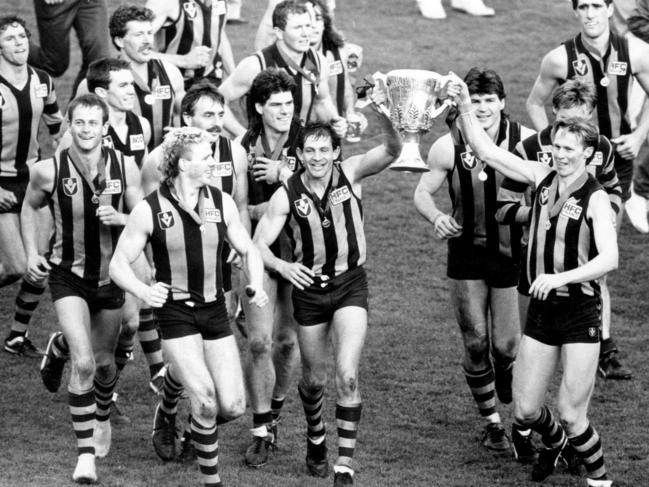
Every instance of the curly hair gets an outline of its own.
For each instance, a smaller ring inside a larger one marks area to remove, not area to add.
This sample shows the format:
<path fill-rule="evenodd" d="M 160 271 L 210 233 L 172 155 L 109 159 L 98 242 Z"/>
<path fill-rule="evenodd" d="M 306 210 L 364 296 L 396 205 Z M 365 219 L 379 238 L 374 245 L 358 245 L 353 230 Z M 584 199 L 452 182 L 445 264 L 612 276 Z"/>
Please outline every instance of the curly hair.
<path fill-rule="evenodd" d="M 123 38 L 127 32 L 127 23 L 132 21 L 151 22 L 155 19 L 155 15 L 153 11 L 145 7 L 130 5 L 124 5 L 117 8 L 110 17 L 109 24 L 109 29 L 111 40 L 116 49 L 120 50 L 113 39 L 117 38 Z"/>
<path fill-rule="evenodd" d="M 179 162 L 180 158 L 186 158 L 192 147 L 205 142 L 209 143 L 211 139 L 207 132 L 201 129 L 193 127 L 181 127 L 172 129 L 166 134 L 162 144 L 163 156 L 163 160 L 159 168 L 163 176 L 164 182 L 168 185 L 172 185 L 173 179 L 177 177 L 179 173 Z"/>
<path fill-rule="evenodd" d="M 31 37 L 31 34 L 28 28 L 27 28 L 25 20 L 18 16 L 12 15 L 4 16 L 0 17 L 0 33 L 4 31 L 7 27 L 12 26 L 15 24 L 22 26 L 26 33 L 28 38 Z"/>
<path fill-rule="evenodd" d="M 285 0 L 275 6 L 272 16 L 272 26 L 278 28 L 283 32 L 286 27 L 289 14 L 305 14 L 309 12 L 306 7 L 302 2 L 295 0 Z"/>

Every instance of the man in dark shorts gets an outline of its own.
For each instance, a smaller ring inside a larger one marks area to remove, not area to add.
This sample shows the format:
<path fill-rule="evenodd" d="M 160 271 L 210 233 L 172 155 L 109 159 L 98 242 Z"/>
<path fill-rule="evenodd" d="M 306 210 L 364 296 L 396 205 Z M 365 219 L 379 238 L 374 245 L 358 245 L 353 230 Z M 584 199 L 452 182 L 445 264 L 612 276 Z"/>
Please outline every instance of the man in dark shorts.
<path fill-rule="evenodd" d="M 610 487 L 612 482 L 607 477 L 601 442 L 598 434 L 589 422 L 587 412 L 595 381 L 600 344 L 600 278 L 617 267 L 618 254 L 614 221 L 608 195 L 585 167 L 594 155 L 599 136 L 596 126 L 580 117 L 556 121 L 552 133 L 554 168 L 535 161 L 524 161 L 515 155 L 495 145 L 484 133 L 473 109 L 467 86 L 456 77 L 458 89 L 459 126 L 479 159 L 511 178 L 537 187 L 533 205 L 526 268 L 531 284 L 530 293 L 532 297 L 527 320 L 514 367 L 513 387 L 515 428 L 530 429 L 540 433 L 544 446 L 532 471 L 532 480 L 541 481 L 552 473 L 559 457 L 568 445 L 585 466 L 588 485 L 592 487 Z M 559 361 L 563 364 L 558 401 L 560 424 L 545 404 L 545 396 Z"/>
<path fill-rule="evenodd" d="M 518 263 L 502 251 L 502 244 L 520 238 L 516 233 L 517 228 L 501 226 L 495 221 L 496 196 L 503 177 L 480 162 L 462 136 L 456 142 L 450 133 L 437 140 L 429 151 L 429 164 L 431 171 L 423 175 L 416 190 L 414 199 L 416 208 L 433 226 L 437 237 L 448 241 L 448 260 L 447 275 L 451 280 L 451 298 L 464 343 L 463 369 L 466 380 L 481 415 L 486 421 L 482 442 L 485 447 L 496 452 L 510 452 L 510 446 L 497 409 L 496 397 L 504 404 L 511 403 L 511 390 L 512 366 L 521 334 L 516 291 L 519 275 Z M 493 141 L 506 150 L 512 150 L 522 137 L 533 134 L 531 130 L 509 120 L 504 113 L 505 95 L 502 79 L 494 71 L 472 68 L 465 77 L 482 126 Z M 447 215 L 437 208 L 434 197 L 447 179 L 449 183 L 449 192 L 453 207 L 453 215 Z"/>
<path fill-rule="evenodd" d="M 186 127 L 172 131 L 164 141 L 163 183 L 132 211 L 110 266 L 110 273 L 117 284 L 152 307 L 160 327 L 165 354 L 180 382 L 189 395 L 192 415 L 191 428 L 203 484 L 213 486 L 221 485 L 218 470 L 217 424 L 240 416 L 245 410 L 245 392 L 237 345 L 231 330 L 225 304 L 221 267 L 222 247 L 225 237 L 242 258 L 244 268 L 250 277 L 247 293 L 253 305 L 264 306 L 268 300 L 262 286 L 263 264 L 259 254 L 240 220 L 237 208 L 231 197 L 210 184 L 216 164 L 211 145 L 212 139 L 204 130 Z M 155 271 L 155 283 L 150 285 L 138 279 L 130 266 L 142 252 L 150 242 Z M 173 426 L 174 417 L 164 417 L 165 421 Z M 156 410 L 156 416 L 161 415 L 160 404 Z M 167 430 L 172 436 L 175 432 L 172 427 Z"/>
<path fill-rule="evenodd" d="M 108 120 L 108 108 L 98 96 L 89 93 L 72 100 L 67 114 L 73 144 L 56 157 L 35 163 L 30 170 L 30 180 L 22 212 L 22 229 L 27 257 L 29 277 L 41 280 L 48 277 L 57 318 L 70 349 L 71 371 L 68 387 L 70 412 L 76 436 L 79 457 L 73 476 L 74 482 L 96 482 L 95 456 L 101 458 L 107 454 L 111 444 L 110 409 L 113 393 L 118 377 L 114 354 L 121 323 L 121 308 L 124 302 L 124 293 L 109 280 L 108 264 L 128 212 L 141 197 L 138 169 L 133 159 L 102 146 L 102 134 Z M 54 220 L 54 236 L 48 258 L 40 254 L 36 243 L 42 230 L 38 225 L 37 213 L 45 204 L 50 206 Z"/>
<path fill-rule="evenodd" d="M 0 17 L 0 114 L 2 121 L 0 138 L 0 288 L 23 278 L 15 303 L 15 313 L 9 334 L 4 341 L 4 350 L 12 354 L 35 358 L 41 357 L 42 351 L 34 346 L 28 336 L 27 327 L 46 285 L 46 281 L 34 281 L 28 276 L 23 277 L 26 270 L 26 259 L 24 246 L 20 231 L 20 213 L 29 177 L 29 169 L 39 157 L 38 129 L 41 121 L 48 127 L 51 136 L 57 136 L 62 121 L 52 80 L 48 74 L 27 64 L 29 49 L 29 33 L 23 20 L 14 16 Z M 50 235 L 48 231 L 41 231 L 38 244 L 40 251 L 46 251 Z M 48 211 L 39 211 L 39 219 L 44 230 L 52 227 Z"/>
<path fill-rule="evenodd" d="M 361 399 L 358 378 L 359 363 L 367 329 L 368 289 L 365 271 L 366 247 L 362 220 L 361 183 L 363 179 L 384 169 L 399 156 L 401 148 L 400 137 L 382 111 L 380 118 L 386 134 L 385 144 L 359 155 L 334 163 L 340 152 L 339 142 L 330 126 L 319 123 L 309 124 L 304 128 L 296 151 L 304 166 L 273 194 L 255 233 L 255 241 L 261 250 L 267 270 L 278 273 L 294 286 L 292 297 L 302 361 L 302 379 L 298 387 L 307 420 L 307 444 L 306 463 L 311 476 L 327 477 L 329 469 L 325 439 L 325 427 L 322 415 L 327 364 L 327 355 L 330 332 L 334 344 L 336 396 L 336 420 L 338 428 L 338 457 L 334 465 L 334 486 L 354 485 L 352 460 L 361 413 Z M 282 260 L 274 255 L 270 247 L 285 228 L 291 242 L 294 261 Z M 372 98 L 377 101 L 383 95 L 376 93 Z"/>

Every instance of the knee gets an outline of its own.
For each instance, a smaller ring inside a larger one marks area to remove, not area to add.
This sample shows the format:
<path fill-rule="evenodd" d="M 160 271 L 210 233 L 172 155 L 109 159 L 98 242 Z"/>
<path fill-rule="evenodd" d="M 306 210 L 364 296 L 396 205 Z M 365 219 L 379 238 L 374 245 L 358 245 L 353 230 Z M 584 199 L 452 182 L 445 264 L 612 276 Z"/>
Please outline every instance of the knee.
<path fill-rule="evenodd" d="M 537 405 L 527 401 L 523 398 L 514 397 L 513 404 L 514 402 L 514 416 L 517 422 L 522 425 L 527 426 L 531 424 L 538 419 L 540 413 L 540 409 Z"/>
<path fill-rule="evenodd" d="M 63 75 L 67 70 L 68 66 L 68 62 L 64 60 L 58 61 L 53 59 L 48 69 L 49 73 L 54 77 L 59 77 Z"/>
<path fill-rule="evenodd" d="M 206 422 L 210 422 L 216 418 L 218 412 L 216 398 L 214 392 L 206 390 L 204 391 L 199 391 L 198 393 L 192 394 L 192 403 L 191 405 L 192 413 L 196 418 L 200 418 Z"/>
<path fill-rule="evenodd" d="M 243 415 L 245 411 L 246 406 L 244 397 L 241 397 L 221 405 L 221 407 L 218 414 L 228 421 L 233 420 Z"/>
<path fill-rule="evenodd" d="M 125 318 L 122 323 L 120 332 L 121 338 L 126 338 L 128 339 L 134 337 L 138 329 L 139 325 L 139 315 L 136 313 L 134 313 L 130 316 Z"/>
<path fill-rule="evenodd" d="M 302 367 L 302 382 L 301 386 L 307 390 L 317 390 L 325 387 L 327 381 L 326 368 L 315 368 L 309 367 L 303 364 Z"/>
<path fill-rule="evenodd" d="M 479 335 L 474 333 L 473 335 L 465 339 L 465 354 L 468 361 L 472 364 L 480 364 L 486 361 L 488 356 L 488 341 L 486 335 Z"/>
<path fill-rule="evenodd" d="M 72 358 L 71 363 L 72 368 L 79 378 L 80 382 L 86 382 L 92 380 L 94 377 L 96 366 L 94 359 L 91 357 L 83 357 L 79 358 Z"/>
<path fill-rule="evenodd" d="M 114 361 L 109 358 L 98 358 L 95 365 L 96 369 L 96 375 L 102 378 L 111 377 L 113 374 L 115 369 L 115 365 Z"/>
<path fill-rule="evenodd" d="M 358 392 L 358 375 L 353 371 L 342 371 L 337 373 L 336 380 L 336 386 L 338 391 L 339 397 L 344 397 L 355 396 Z"/>
<path fill-rule="evenodd" d="M 263 357 L 267 357 L 270 355 L 272 347 L 272 339 L 268 336 L 249 337 L 249 348 L 252 357 L 254 361 Z"/>
<path fill-rule="evenodd" d="M 279 355 L 287 360 L 291 358 L 297 350 L 297 339 L 295 335 L 287 334 L 282 334 L 276 339 L 275 347 Z"/>
<path fill-rule="evenodd" d="M 496 362 L 508 362 L 514 360 L 517 352 L 520 339 L 518 336 L 513 336 L 502 339 L 495 342 L 492 352 L 493 357 Z"/>
<path fill-rule="evenodd" d="M 559 420 L 564 429 L 569 435 L 573 435 L 577 432 L 584 431 L 587 426 L 588 422 L 585 412 L 578 409 L 559 402 L 558 406 Z"/>

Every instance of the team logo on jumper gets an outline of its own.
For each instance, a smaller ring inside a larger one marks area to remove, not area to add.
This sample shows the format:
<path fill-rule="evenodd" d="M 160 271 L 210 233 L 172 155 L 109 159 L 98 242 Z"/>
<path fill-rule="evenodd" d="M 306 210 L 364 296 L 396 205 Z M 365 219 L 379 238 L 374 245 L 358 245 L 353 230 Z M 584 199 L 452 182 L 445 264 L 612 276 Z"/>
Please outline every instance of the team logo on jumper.
<path fill-rule="evenodd" d="M 140 151 L 145 149 L 144 138 L 143 134 L 133 134 L 135 135 L 130 135 L 129 140 L 130 149 L 133 151 Z"/>
<path fill-rule="evenodd" d="M 188 2 L 183 3 L 183 8 L 185 12 L 188 19 L 191 20 L 195 19 L 197 15 L 197 7 L 195 3 L 196 2 L 190 1 Z"/>
<path fill-rule="evenodd" d="M 172 211 L 166 211 L 157 213 L 158 222 L 161 229 L 164 230 L 171 228 L 175 223 L 174 217 Z"/>
<path fill-rule="evenodd" d="M 305 196 L 303 196 L 299 199 L 294 201 L 294 205 L 298 214 L 302 217 L 307 218 L 311 213 L 311 205 L 308 198 Z"/>
<path fill-rule="evenodd" d="M 589 72 L 588 68 L 588 64 L 585 59 L 581 58 L 580 59 L 574 60 L 572 63 L 573 68 L 578 76 L 586 76 Z"/>
<path fill-rule="evenodd" d="M 542 189 L 539 192 L 539 201 L 541 205 L 546 205 L 548 201 L 549 197 L 549 187 L 545 186 L 547 187 L 540 188 Z"/>
<path fill-rule="evenodd" d="M 109 148 L 114 149 L 114 144 L 111 136 L 109 135 L 107 135 L 102 138 L 102 142 L 103 146 Z"/>
<path fill-rule="evenodd" d="M 204 210 L 204 218 L 205 222 L 210 223 L 219 223 L 222 221 L 221 214 L 220 210 L 216 208 L 209 208 Z"/>
<path fill-rule="evenodd" d="M 595 338 L 596 337 L 598 333 L 598 329 L 595 327 L 589 327 L 588 329 L 588 333 L 591 338 Z"/>
<path fill-rule="evenodd" d="M 351 193 L 348 187 L 344 186 L 335 190 L 330 193 L 329 199 L 332 205 L 337 205 L 343 203 L 351 198 Z"/>
<path fill-rule="evenodd" d="M 611 75 L 620 76 L 625 76 L 627 72 L 627 62 L 610 62 L 608 66 L 607 74 Z"/>
<path fill-rule="evenodd" d="M 590 165 L 595 166 L 601 166 L 603 163 L 603 155 L 602 151 L 596 151 L 593 156 L 590 162 Z"/>
<path fill-rule="evenodd" d="M 232 166 L 232 162 L 222 162 L 216 164 L 211 174 L 215 177 L 227 177 L 233 175 Z"/>
<path fill-rule="evenodd" d="M 469 171 L 476 167 L 477 162 L 476 158 L 472 152 L 468 151 L 469 152 L 465 152 L 461 153 L 461 160 L 464 167 Z"/>
<path fill-rule="evenodd" d="M 171 89 L 169 85 L 161 85 L 156 87 L 154 91 L 154 95 L 155 99 L 159 100 L 170 99 L 171 97 Z"/>
<path fill-rule="evenodd" d="M 552 152 L 550 151 L 538 151 L 537 154 L 537 160 L 541 163 L 551 167 L 554 165 L 554 161 Z"/>
<path fill-rule="evenodd" d="M 108 195 L 121 194 L 122 190 L 122 184 L 121 180 L 117 179 L 113 179 L 109 180 L 106 180 L 106 186 L 102 194 Z"/>
<path fill-rule="evenodd" d="M 35 96 L 40 98 L 44 98 L 48 96 L 48 89 L 47 84 L 43 83 L 40 83 L 35 86 Z"/>
<path fill-rule="evenodd" d="M 570 198 L 569 200 L 565 202 L 563 206 L 561 211 L 561 215 L 569 218 L 575 220 L 579 219 L 583 211 L 582 207 L 576 204 L 576 200 L 574 198 Z"/>
<path fill-rule="evenodd" d="M 75 195 L 78 191 L 78 185 L 77 178 L 64 178 L 62 182 L 64 194 L 68 195 L 66 196 L 71 196 Z"/>
<path fill-rule="evenodd" d="M 337 60 L 329 64 L 329 72 L 330 76 L 336 76 L 343 73 L 343 65 L 341 61 Z"/>
<path fill-rule="evenodd" d="M 297 162 L 296 158 L 293 156 L 289 156 L 283 155 L 282 158 L 283 160 L 291 171 L 295 171 L 296 170 Z"/>

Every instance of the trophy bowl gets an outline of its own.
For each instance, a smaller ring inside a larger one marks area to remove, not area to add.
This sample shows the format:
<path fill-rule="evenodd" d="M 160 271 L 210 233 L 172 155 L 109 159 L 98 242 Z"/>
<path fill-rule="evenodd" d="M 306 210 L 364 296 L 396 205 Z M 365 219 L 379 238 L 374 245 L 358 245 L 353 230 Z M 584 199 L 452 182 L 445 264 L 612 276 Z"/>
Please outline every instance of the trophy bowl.
<path fill-rule="evenodd" d="M 441 114 L 451 103 L 447 100 L 439 107 L 436 87 L 443 76 L 435 72 L 423 70 L 405 69 L 400 69 L 388 72 L 386 78 L 390 116 L 393 126 L 403 135 L 403 148 L 398 158 L 388 167 L 392 170 L 410 172 L 424 172 L 430 170 L 419 152 L 419 142 L 421 134 L 429 131 L 433 124 L 435 118 Z"/>

